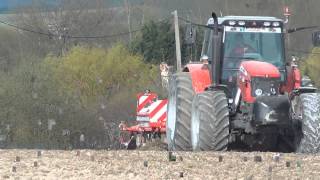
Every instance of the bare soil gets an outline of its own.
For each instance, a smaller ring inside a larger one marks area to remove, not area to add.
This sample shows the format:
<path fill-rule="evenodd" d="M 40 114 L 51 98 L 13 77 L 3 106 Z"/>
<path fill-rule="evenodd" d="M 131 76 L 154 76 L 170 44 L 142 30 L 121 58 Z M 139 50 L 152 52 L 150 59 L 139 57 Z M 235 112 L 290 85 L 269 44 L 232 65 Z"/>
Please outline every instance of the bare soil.
<path fill-rule="evenodd" d="M 280 154 L 279 163 L 274 160 L 278 153 L 269 153 L 253 152 L 249 153 L 239 152 L 175 152 L 176 161 L 169 161 L 167 151 L 128 151 L 124 150 L 120 151 L 103 151 L 83 150 L 79 151 L 79 157 L 77 151 L 61 151 L 57 150 L 43 151 L 40 157 L 37 156 L 37 150 L 0 150 L 0 179 L 109 179 L 202 179 L 302 179 L 320 179 L 320 155 L 291 154 Z M 254 162 L 254 156 L 261 156 L 262 162 Z M 16 156 L 19 156 L 20 161 L 16 163 Z M 34 162 L 37 162 L 38 167 L 34 167 Z M 17 169 L 13 173 L 13 167 Z"/>

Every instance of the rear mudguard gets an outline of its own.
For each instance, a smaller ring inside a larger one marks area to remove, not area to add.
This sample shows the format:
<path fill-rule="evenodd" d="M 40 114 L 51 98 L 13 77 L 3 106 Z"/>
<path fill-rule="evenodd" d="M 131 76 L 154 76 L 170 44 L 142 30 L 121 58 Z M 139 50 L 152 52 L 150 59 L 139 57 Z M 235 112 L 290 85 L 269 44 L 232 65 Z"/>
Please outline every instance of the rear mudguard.
<path fill-rule="evenodd" d="M 293 65 L 292 66 L 288 66 L 286 67 L 287 75 L 287 80 L 285 84 L 281 87 L 281 90 L 282 92 L 286 92 L 290 94 L 294 89 L 297 89 L 301 87 L 301 75 L 300 70 L 296 67 L 298 66 Z"/>
<path fill-rule="evenodd" d="M 194 89 L 195 93 L 199 93 L 203 92 L 206 88 L 210 86 L 212 83 L 210 76 L 209 66 L 207 64 L 203 64 L 197 63 L 198 64 L 193 64 L 189 63 L 191 64 L 186 65 L 184 69 L 183 68 L 183 72 L 189 72 L 191 76 L 193 89 Z"/>
<path fill-rule="evenodd" d="M 291 108 L 291 117 L 294 121 L 295 120 L 301 121 L 302 119 L 300 107 L 300 95 L 306 93 L 315 93 L 317 92 L 317 88 L 311 87 L 299 87 L 301 88 L 294 89 L 289 95 L 290 104 Z"/>

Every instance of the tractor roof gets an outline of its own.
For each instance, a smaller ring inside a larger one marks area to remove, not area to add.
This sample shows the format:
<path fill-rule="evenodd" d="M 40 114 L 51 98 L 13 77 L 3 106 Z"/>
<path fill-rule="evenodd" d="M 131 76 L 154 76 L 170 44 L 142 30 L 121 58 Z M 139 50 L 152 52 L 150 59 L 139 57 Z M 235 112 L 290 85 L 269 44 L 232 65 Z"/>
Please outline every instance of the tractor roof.
<path fill-rule="evenodd" d="M 247 20 L 252 21 L 256 20 L 257 21 L 278 21 L 283 22 L 283 20 L 275 17 L 263 16 L 225 16 L 223 17 L 219 17 L 218 20 L 219 24 L 221 24 L 226 21 L 231 20 L 239 21 L 242 20 L 246 21 Z M 210 18 L 207 23 L 207 25 L 211 25 L 215 24 L 213 22 L 213 18 Z"/>

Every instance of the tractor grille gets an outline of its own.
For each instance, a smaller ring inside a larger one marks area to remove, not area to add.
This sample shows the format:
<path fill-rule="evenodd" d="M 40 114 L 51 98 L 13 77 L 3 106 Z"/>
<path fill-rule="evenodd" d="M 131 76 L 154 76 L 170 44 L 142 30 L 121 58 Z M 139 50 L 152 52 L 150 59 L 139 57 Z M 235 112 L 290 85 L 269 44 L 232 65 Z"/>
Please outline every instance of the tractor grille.
<path fill-rule="evenodd" d="M 252 89 L 251 94 L 253 97 L 260 96 L 268 96 L 275 95 L 279 94 L 280 80 L 279 78 L 263 78 L 254 77 L 251 81 L 251 85 Z"/>

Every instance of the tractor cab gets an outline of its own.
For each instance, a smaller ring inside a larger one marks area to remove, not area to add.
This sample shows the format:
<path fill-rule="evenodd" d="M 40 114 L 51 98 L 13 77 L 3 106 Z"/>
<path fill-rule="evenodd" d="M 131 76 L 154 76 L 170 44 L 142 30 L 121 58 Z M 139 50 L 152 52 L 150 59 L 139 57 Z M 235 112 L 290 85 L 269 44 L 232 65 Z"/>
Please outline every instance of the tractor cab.
<path fill-rule="evenodd" d="M 277 68 L 280 74 L 280 81 L 284 82 L 285 78 L 285 56 L 283 20 L 272 17 L 239 16 L 225 16 L 227 17 L 218 18 L 218 34 L 219 38 L 217 38 L 218 42 L 214 42 L 213 37 L 213 29 L 208 29 L 205 34 L 202 51 L 202 57 L 209 57 L 209 62 L 211 62 L 214 57 L 212 44 L 217 43 L 220 48 L 216 53 L 218 59 L 215 60 L 218 67 L 214 71 L 214 76 L 218 84 L 222 84 L 227 85 L 230 90 L 231 88 L 231 96 L 234 97 L 237 91 L 237 85 L 239 70 L 247 70 L 241 65 L 246 61 L 251 61 L 264 62 L 272 65 Z M 269 75 L 268 69 L 258 67 L 250 65 L 249 69 L 253 69 L 258 70 L 259 74 L 250 74 L 253 76 L 264 76 Z M 210 27 L 214 27 L 214 18 L 209 18 L 207 25 Z M 250 63 L 257 65 L 260 63 Z"/>

